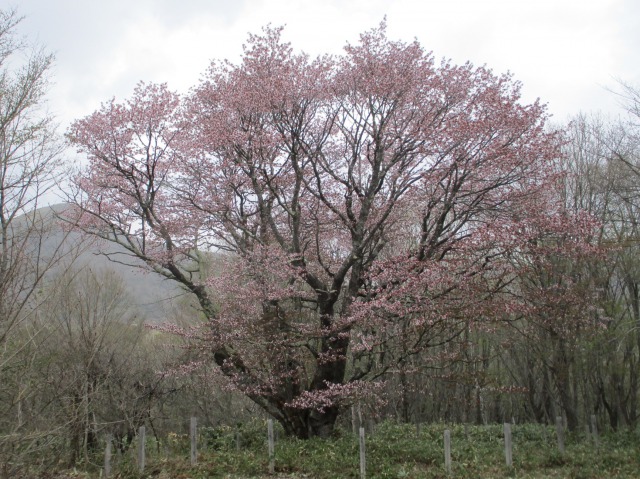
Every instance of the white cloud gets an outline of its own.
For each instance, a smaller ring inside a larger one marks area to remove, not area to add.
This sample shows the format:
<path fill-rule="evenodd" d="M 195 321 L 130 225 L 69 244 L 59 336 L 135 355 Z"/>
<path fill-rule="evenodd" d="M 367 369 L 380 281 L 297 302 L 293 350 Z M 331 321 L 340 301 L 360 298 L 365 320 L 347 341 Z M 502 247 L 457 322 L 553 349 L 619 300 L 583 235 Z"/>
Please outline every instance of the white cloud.
<path fill-rule="evenodd" d="M 640 67 L 636 59 L 640 36 L 640 5 L 634 0 L 280 0 L 249 0 L 229 2 L 224 0 L 112 0 L 105 2 L 78 0 L 22 0 L 20 11 L 28 16 L 23 25 L 24 33 L 57 51 L 56 84 L 51 96 L 52 107 L 64 123 L 93 111 L 101 102 L 113 96 L 126 98 L 138 81 L 167 81 L 172 89 L 183 91 L 195 84 L 212 59 L 237 59 L 248 32 L 256 32 L 265 24 L 287 25 L 284 35 L 295 47 L 313 54 L 339 53 L 346 42 L 356 42 L 360 33 L 375 26 L 387 15 L 390 37 L 410 41 L 415 37 L 438 57 L 445 56 L 459 63 L 469 60 L 477 64 L 486 64 L 497 72 L 512 71 L 524 85 L 523 91 L 528 102 L 540 96 L 561 119 L 580 110 L 613 109 L 616 101 L 602 86 L 615 86 L 615 78 L 640 84 Z"/>

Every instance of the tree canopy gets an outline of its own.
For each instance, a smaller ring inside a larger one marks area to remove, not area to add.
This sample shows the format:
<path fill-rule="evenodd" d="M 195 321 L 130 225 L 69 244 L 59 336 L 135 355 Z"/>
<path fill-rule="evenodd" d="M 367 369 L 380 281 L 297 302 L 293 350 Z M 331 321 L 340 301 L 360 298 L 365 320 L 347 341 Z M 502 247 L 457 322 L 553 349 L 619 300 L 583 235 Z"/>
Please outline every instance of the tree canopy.
<path fill-rule="evenodd" d="M 540 281 L 527 289 L 516 278 L 587 250 L 584 241 L 593 225 L 589 217 L 567 211 L 558 190 L 562 174 L 558 167 L 563 133 L 549 129 L 543 104 L 522 104 L 519 83 L 509 75 L 497 75 L 485 67 L 438 62 L 418 44 L 390 41 L 383 25 L 365 33 L 340 56 L 311 59 L 281 40 L 281 28 L 265 28 L 260 35 L 250 35 L 240 63 L 213 62 L 201 81 L 188 95 L 178 95 L 163 85 L 140 83 L 127 102 L 109 101 L 93 114 L 74 123 L 67 137 L 90 161 L 75 179 L 75 203 L 84 212 L 83 228 L 120 244 L 154 271 L 181 284 L 196 297 L 205 320 L 193 329 L 168 328 L 189 338 L 204 364 L 215 363 L 231 387 L 241 391 L 280 421 L 287 432 L 303 437 L 330 434 L 341 407 L 373 392 L 383 373 L 420 351 L 455 340 L 467 331 L 541 311 L 542 305 L 526 299 L 550 285 Z M 579 300 L 568 287 L 550 294 L 545 307 Z M 212 260 L 219 264 L 214 275 L 204 272 Z"/>

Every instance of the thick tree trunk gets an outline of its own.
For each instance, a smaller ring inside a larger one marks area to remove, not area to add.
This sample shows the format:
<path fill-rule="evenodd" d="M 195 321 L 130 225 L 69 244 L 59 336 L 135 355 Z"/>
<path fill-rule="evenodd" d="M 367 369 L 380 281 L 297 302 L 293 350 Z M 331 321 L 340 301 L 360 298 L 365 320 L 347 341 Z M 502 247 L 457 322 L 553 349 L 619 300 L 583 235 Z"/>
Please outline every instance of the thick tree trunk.
<path fill-rule="evenodd" d="M 311 411 L 300 409 L 288 409 L 282 417 L 277 418 L 284 430 L 286 435 L 302 439 L 308 439 L 317 437 L 324 438 L 331 437 L 334 431 L 339 412 L 338 407 L 330 407 L 321 412 L 316 410 Z"/>
<path fill-rule="evenodd" d="M 271 401 L 271 405 L 278 409 L 280 414 L 275 416 L 283 426 L 287 434 L 302 439 L 317 437 L 326 438 L 330 437 L 333 433 L 340 409 L 337 404 L 325 407 L 321 410 L 289 408 L 283 405 L 294 398 L 288 396 L 286 400 Z M 323 350 L 338 354 L 337 358 L 332 361 L 318 364 L 313 380 L 307 390 L 312 393 L 316 391 L 320 392 L 327 388 L 327 384 L 343 384 L 345 379 L 346 363 L 346 352 L 348 340 L 340 338 L 327 338 L 327 348 Z"/>
<path fill-rule="evenodd" d="M 303 409 L 291 408 L 282 406 L 286 401 L 271 402 L 280 412 L 275 417 L 282 425 L 287 435 L 295 436 L 300 439 L 307 439 L 316 437 L 327 438 L 333 434 L 340 409 L 338 405 L 331 405 L 320 410 L 314 409 Z M 326 383 L 341 384 L 344 379 L 344 372 L 346 365 L 346 359 L 341 359 L 330 363 L 318 365 L 315 377 L 309 391 L 320 391 L 326 388 Z M 295 398 L 287 398 L 291 400 Z"/>
<path fill-rule="evenodd" d="M 338 407 L 334 406 L 324 410 L 323 412 L 315 411 L 312 412 L 309 417 L 309 429 L 310 437 L 328 438 L 333 434 L 335 426 L 339 413 Z"/>
<path fill-rule="evenodd" d="M 325 438 L 332 435 L 339 412 L 339 406 L 335 404 L 324 408 L 320 411 L 316 409 L 293 408 L 286 406 L 305 390 L 301 378 L 292 378 L 283 382 L 279 390 L 274 392 L 269 397 L 250 393 L 246 395 L 282 425 L 286 434 L 302 439 L 317 437 Z M 349 342 L 347 331 L 332 331 L 335 312 L 334 307 L 338 299 L 342 283 L 334 284 L 331 294 L 326 293 L 323 287 L 318 294 L 319 317 L 323 329 L 330 332 L 321 339 L 314 376 L 306 388 L 307 393 L 320 392 L 333 384 L 344 384 L 346 379 L 347 353 Z M 213 359 L 224 374 L 231 377 L 237 375 L 246 376 L 249 383 L 253 382 L 252 371 L 247 368 L 241 358 L 222 345 L 213 351 Z M 216 310 L 205 288 L 192 283 L 183 278 L 181 281 L 196 295 L 205 316 L 212 319 L 216 318 Z M 284 375 L 291 373 L 296 368 L 281 359 L 282 363 L 273 366 L 275 371 L 281 368 Z M 279 314 L 273 313 L 278 307 L 277 302 L 271 302 L 265 310 L 265 317 L 280 318 Z M 357 281 L 351 281 L 350 286 L 356 293 L 358 286 Z M 278 324 L 273 327 L 286 329 L 287 324 Z M 346 310 L 346 300 L 345 300 L 343 306 Z"/>

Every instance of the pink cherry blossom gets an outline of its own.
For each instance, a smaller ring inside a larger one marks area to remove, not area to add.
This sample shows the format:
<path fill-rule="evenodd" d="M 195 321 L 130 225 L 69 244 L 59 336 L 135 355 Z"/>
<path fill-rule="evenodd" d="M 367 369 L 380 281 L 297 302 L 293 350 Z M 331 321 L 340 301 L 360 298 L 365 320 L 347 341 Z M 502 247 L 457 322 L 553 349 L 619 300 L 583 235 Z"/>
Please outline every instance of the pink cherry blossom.
<path fill-rule="evenodd" d="M 590 253 L 586 239 L 593 226 L 589 217 L 572 215 L 564 209 L 556 190 L 563 173 L 557 169 L 563 135 L 548 128 L 544 104 L 522 104 L 519 83 L 484 67 L 438 62 L 418 44 L 389 41 L 384 25 L 365 33 L 340 56 L 311 59 L 281 40 L 282 29 L 270 28 L 249 37 L 241 63 L 215 62 L 190 94 L 181 98 L 162 85 L 140 84 L 128 102 L 108 101 L 97 112 L 72 124 L 69 139 L 90 162 L 75 178 L 76 203 L 84 212 L 84 229 L 120 243 L 151 270 L 177 282 L 196 296 L 204 319 L 201 328 L 173 331 L 188 338 L 199 358 L 218 368 L 235 390 L 243 392 L 281 422 L 287 432 L 302 437 L 329 434 L 341 409 L 375 390 L 375 385 L 395 363 L 438 342 L 454 341 L 467 327 L 494 329 L 497 323 L 559 306 L 578 304 L 571 280 L 561 289 L 523 283 L 520 279 L 532 271 L 547 268 L 556 260 Z"/>

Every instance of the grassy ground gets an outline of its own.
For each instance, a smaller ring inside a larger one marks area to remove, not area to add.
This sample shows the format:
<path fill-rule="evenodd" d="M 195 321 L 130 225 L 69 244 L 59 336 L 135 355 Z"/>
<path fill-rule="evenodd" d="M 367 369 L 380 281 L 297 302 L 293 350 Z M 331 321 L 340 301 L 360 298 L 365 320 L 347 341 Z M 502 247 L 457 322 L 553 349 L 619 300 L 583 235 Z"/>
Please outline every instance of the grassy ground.
<path fill-rule="evenodd" d="M 243 429 L 241 449 L 237 449 L 234 431 L 224 428 L 201 431 L 198 466 L 190 467 L 188 437 L 172 435 L 168 447 L 156 448 L 149 443 L 145 472 L 139 474 L 131 453 L 119 459 L 111 476 L 121 479 L 156 478 L 160 479 L 249 478 L 310 478 L 327 479 L 359 477 L 359 450 L 357 438 L 345 430 L 330 440 L 307 440 L 282 439 L 276 443 L 275 476 L 269 476 L 265 424 L 257 422 Z M 566 449 L 563 455 L 558 450 L 554 428 L 537 425 L 512 425 L 513 449 L 513 468 L 506 468 L 502 425 L 487 426 L 451 427 L 452 461 L 452 478 L 640 478 L 640 434 L 636 432 L 621 432 L 601 435 L 599 448 L 584 434 L 568 434 L 565 439 Z M 413 426 L 384 423 L 376 426 L 375 432 L 366 437 L 367 478 L 445 478 L 443 440 L 444 425 L 424 426 L 419 434 Z M 58 477 L 101 477 L 98 472 L 78 473 Z"/>

